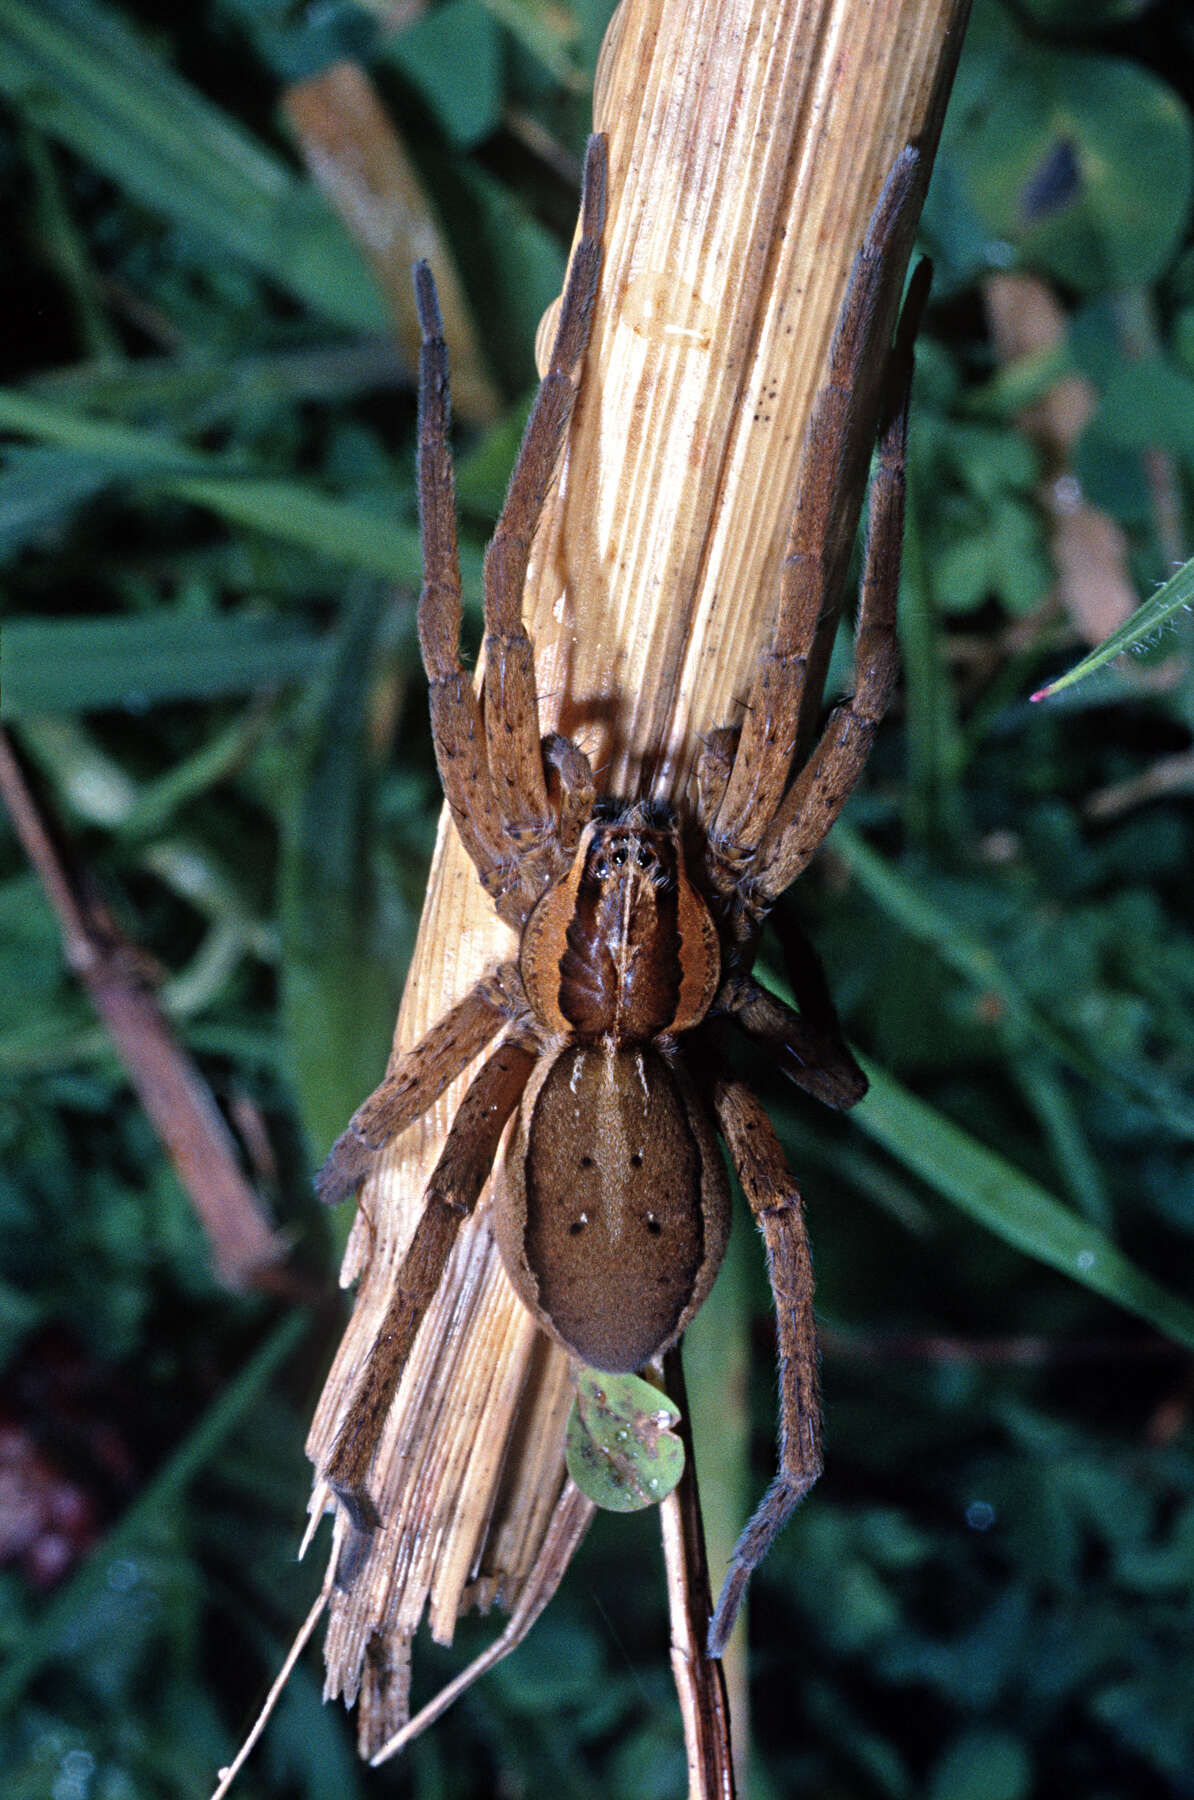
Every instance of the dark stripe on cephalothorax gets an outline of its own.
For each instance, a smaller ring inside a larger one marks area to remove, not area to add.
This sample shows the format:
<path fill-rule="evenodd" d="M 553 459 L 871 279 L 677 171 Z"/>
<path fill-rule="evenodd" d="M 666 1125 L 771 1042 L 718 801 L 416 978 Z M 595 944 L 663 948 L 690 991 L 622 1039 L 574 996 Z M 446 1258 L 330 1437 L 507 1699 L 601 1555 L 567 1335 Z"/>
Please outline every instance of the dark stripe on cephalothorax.
<path fill-rule="evenodd" d="M 560 962 L 559 1011 L 581 1038 L 611 1036 L 620 1041 L 642 1042 L 671 1027 L 678 1012 L 682 979 L 676 848 L 668 833 L 612 825 L 593 834 L 577 890 Z"/>

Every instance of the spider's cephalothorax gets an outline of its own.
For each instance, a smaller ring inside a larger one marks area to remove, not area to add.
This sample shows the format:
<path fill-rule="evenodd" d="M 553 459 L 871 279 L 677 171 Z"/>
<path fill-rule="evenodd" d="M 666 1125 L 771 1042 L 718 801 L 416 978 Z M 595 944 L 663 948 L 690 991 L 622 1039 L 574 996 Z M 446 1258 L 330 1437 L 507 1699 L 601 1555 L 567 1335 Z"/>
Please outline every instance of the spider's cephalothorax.
<path fill-rule="evenodd" d="M 420 388 L 419 492 L 425 576 L 418 617 L 438 767 L 456 828 L 500 916 L 519 937 L 517 957 L 492 969 L 389 1072 L 335 1144 L 317 1184 L 329 1202 L 352 1193 L 384 1146 L 487 1050 L 456 1112 L 381 1325 L 323 1473 L 361 1531 L 378 1523 L 369 1488 L 373 1455 L 417 1330 L 442 1276 L 459 1226 L 499 1163 L 493 1203 L 497 1239 L 514 1287 L 541 1326 L 578 1358 L 602 1370 L 639 1369 L 675 1341 L 708 1293 L 728 1230 L 728 1187 L 716 1137 L 719 1132 L 764 1237 L 776 1309 L 780 1370 L 780 1472 L 741 1538 L 709 1631 L 709 1653 L 720 1654 L 752 1569 L 821 1469 L 812 1275 L 800 1195 L 765 1111 L 724 1060 L 725 1028 L 738 1025 L 801 1087 L 834 1107 L 854 1105 L 867 1085 L 844 1043 L 819 967 L 806 947 L 791 969 L 799 1012 L 779 1002 L 749 974 L 761 921 L 823 840 L 858 777 L 893 685 L 910 351 L 925 282 L 915 279 L 893 347 L 892 327 L 918 203 L 923 164 L 913 147 L 896 159 L 856 258 L 806 439 L 771 639 L 760 659 L 741 725 L 710 731 L 698 762 L 696 806 L 677 820 L 642 802 L 617 811 L 598 799 L 588 758 L 566 737 L 539 734 L 533 650 L 520 612 L 530 547 L 571 417 L 596 299 L 605 198 L 605 140 L 593 138 L 587 157 L 581 231 L 562 301 L 557 337 L 484 567 L 485 681 L 480 695 L 459 658 L 461 604 L 448 424 L 446 355 L 430 271 L 415 272 L 423 341 Z M 813 738 L 805 673 L 823 615 L 832 612 L 856 527 L 877 418 L 879 434 L 855 640 L 855 685 L 796 770 L 795 751 Z"/>
<path fill-rule="evenodd" d="M 729 1193 L 712 1123 L 676 1055 L 675 1038 L 703 1021 L 717 991 L 720 967 L 717 937 L 708 908 L 687 877 L 677 829 L 649 825 L 638 807 L 619 823 L 594 822 L 585 828 L 571 871 L 538 901 L 523 934 L 518 966 L 536 1020 L 560 1047 L 544 1052 L 525 1092 L 503 1171 L 496 1239 L 519 1296 L 545 1328 L 583 1362 L 608 1371 L 637 1370 L 675 1341 L 704 1299 L 720 1264 L 728 1227 Z"/>

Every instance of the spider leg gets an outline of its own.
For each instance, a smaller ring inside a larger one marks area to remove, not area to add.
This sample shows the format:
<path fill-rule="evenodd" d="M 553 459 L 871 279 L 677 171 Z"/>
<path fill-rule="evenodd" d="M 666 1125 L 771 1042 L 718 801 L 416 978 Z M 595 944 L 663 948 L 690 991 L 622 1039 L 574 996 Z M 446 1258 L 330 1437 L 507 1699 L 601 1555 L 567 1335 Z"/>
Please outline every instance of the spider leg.
<path fill-rule="evenodd" d="M 498 525 L 485 559 L 486 679 L 482 701 L 460 659 L 461 596 L 452 464 L 448 436 L 450 414 L 447 354 L 433 278 L 425 262 L 415 266 L 416 303 L 422 331 L 418 479 L 424 574 L 418 617 L 420 645 L 429 680 L 432 730 L 441 782 L 460 838 L 501 916 L 517 929 L 557 867 L 523 866 L 520 853 L 540 845 L 558 851 L 557 827 L 548 802 L 543 748 L 539 740 L 533 649 L 522 620 L 521 603 L 532 541 L 575 403 L 574 381 L 587 349 L 599 272 L 606 189 L 605 138 L 590 138 L 582 200 L 582 227 L 563 297 L 552 362 L 537 394 Z"/>
<path fill-rule="evenodd" d="M 737 727 L 720 727 L 708 733 L 702 740 L 696 766 L 697 800 L 697 818 L 708 842 L 712 834 L 715 819 L 726 793 L 733 769 L 740 733 Z"/>
<path fill-rule="evenodd" d="M 461 665 L 459 646 L 462 612 L 453 467 L 449 440 L 450 408 L 447 352 L 433 276 L 426 262 L 419 262 L 414 271 L 416 303 L 422 334 L 420 365 L 417 478 L 424 578 L 418 608 L 418 631 L 423 662 L 428 676 L 432 735 L 441 782 L 460 840 L 504 918 L 502 880 L 510 855 L 494 800 L 479 703 L 470 673 Z"/>
<path fill-rule="evenodd" d="M 386 1143 L 420 1116 L 505 1024 L 525 1013 L 527 1006 L 516 964 L 508 963 L 491 970 L 403 1056 L 356 1111 L 314 1180 L 319 1198 L 326 1204 L 339 1204 L 357 1188 Z"/>
<path fill-rule="evenodd" d="M 893 310 L 917 215 L 922 165 L 919 151 L 909 145 L 893 164 L 852 267 L 830 352 L 828 378 L 816 397 L 807 431 L 792 525 L 781 571 L 776 621 L 771 644 L 761 659 L 746 708 L 729 779 L 709 828 L 711 879 L 721 892 L 730 892 L 756 856 L 783 797 L 794 751 L 806 732 L 806 669 L 820 637 L 825 610 L 836 607 L 856 529 L 873 435 L 878 393 L 886 372 Z"/>
<path fill-rule="evenodd" d="M 461 1223 L 471 1213 L 493 1165 L 503 1130 L 519 1100 L 537 1058 L 519 1043 L 503 1042 L 488 1058 L 465 1092 L 426 1190 L 421 1215 L 399 1270 L 389 1304 L 322 1474 L 347 1510 L 358 1532 L 373 1530 L 380 1520 L 366 1485 L 375 1451 L 419 1326 L 438 1287 Z"/>
<path fill-rule="evenodd" d="M 765 911 L 807 864 L 838 817 L 865 764 L 876 729 L 890 701 L 898 670 L 896 620 L 904 515 L 908 409 L 912 372 L 914 339 L 932 270 L 922 261 L 913 276 L 890 363 L 893 404 L 880 438 L 878 467 L 872 484 L 855 646 L 855 691 L 835 710 L 812 756 L 788 791 L 761 841 L 753 879 L 754 899 Z"/>
<path fill-rule="evenodd" d="M 823 965 L 814 945 L 795 912 L 789 907 L 777 913 L 772 920 L 772 929 L 779 942 L 786 974 L 795 996 L 803 1019 L 820 1027 L 840 1042 L 844 1042 L 844 1035 Z"/>
<path fill-rule="evenodd" d="M 743 1189 L 763 1234 L 776 1309 L 780 1392 L 779 1472 L 739 1539 L 708 1631 L 707 1652 L 710 1657 L 721 1657 L 743 1599 L 748 1578 L 767 1553 L 774 1538 L 822 1471 L 817 1343 L 813 1312 L 813 1274 L 800 1192 L 786 1164 L 776 1133 L 761 1105 L 741 1082 L 722 1080 L 714 1089 L 714 1109 Z"/>
<path fill-rule="evenodd" d="M 570 863 L 578 845 L 581 831 L 592 814 L 595 791 L 593 771 L 588 758 L 571 740 L 557 733 L 550 733 L 542 741 L 542 758 L 548 781 L 548 800 L 554 805 L 557 818 L 556 832 L 561 850 Z"/>
<path fill-rule="evenodd" d="M 859 1102 L 867 1090 L 867 1081 L 845 1042 L 835 1019 L 831 1027 L 793 1010 L 748 975 L 732 975 L 722 984 L 710 1012 L 725 1014 L 775 1055 L 782 1073 L 821 1102 L 837 1110 L 847 1110 Z"/>
<path fill-rule="evenodd" d="M 555 842 L 554 816 L 548 802 L 539 727 L 533 648 L 522 617 L 522 601 L 531 547 L 576 403 L 576 383 L 590 338 L 601 260 L 601 236 L 605 219 L 607 162 L 605 138 L 596 134 L 589 139 L 581 204 L 581 228 L 563 294 L 552 357 L 535 399 L 501 513 L 484 563 L 485 667 L 483 710 L 490 776 L 502 828 L 518 852 Z"/>

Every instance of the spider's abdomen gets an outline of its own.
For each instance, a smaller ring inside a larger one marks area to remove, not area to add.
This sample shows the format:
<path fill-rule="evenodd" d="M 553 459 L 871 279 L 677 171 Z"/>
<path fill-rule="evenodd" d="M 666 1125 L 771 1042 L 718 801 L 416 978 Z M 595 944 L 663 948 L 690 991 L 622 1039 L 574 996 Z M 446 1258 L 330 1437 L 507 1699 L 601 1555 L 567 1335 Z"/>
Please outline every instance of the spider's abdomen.
<path fill-rule="evenodd" d="M 619 1049 L 608 1043 L 598 1048 L 573 1045 L 546 1062 L 528 1089 L 503 1174 L 503 1204 L 496 1209 L 499 1248 L 516 1291 L 545 1328 L 587 1364 L 610 1372 L 634 1371 L 673 1342 L 690 1321 L 709 1290 L 721 1260 L 729 1227 L 729 1189 L 707 1114 L 669 1060 L 653 1049 Z"/>
<path fill-rule="evenodd" d="M 621 1044 L 644 1043 L 655 1037 L 688 1029 L 706 1015 L 721 973 L 716 931 L 706 904 L 687 879 L 676 829 L 646 825 L 637 809 L 619 823 L 596 821 L 586 828 L 571 872 L 543 896 L 524 929 L 519 968 L 533 1008 L 549 1029 L 593 1042 L 609 1037 Z"/>

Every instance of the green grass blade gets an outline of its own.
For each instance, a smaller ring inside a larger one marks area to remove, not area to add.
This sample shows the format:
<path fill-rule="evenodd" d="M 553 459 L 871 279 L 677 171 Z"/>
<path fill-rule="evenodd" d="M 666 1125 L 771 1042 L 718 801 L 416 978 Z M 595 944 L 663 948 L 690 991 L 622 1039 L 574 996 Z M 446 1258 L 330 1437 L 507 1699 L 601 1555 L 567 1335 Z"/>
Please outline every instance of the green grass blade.
<path fill-rule="evenodd" d="M 959 806 L 957 775 L 960 764 L 957 725 L 941 642 L 941 622 L 919 527 L 918 509 L 913 499 L 907 509 L 903 555 L 902 604 L 899 615 L 901 647 L 906 675 L 907 733 L 907 778 L 904 808 L 910 835 L 923 843 L 956 834 Z"/>
<path fill-rule="evenodd" d="M 1133 612 L 1129 619 L 1065 674 L 1036 691 L 1029 697 L 1035 702 L 1050 698 L 1075 684 L 1122 655 L 1149 644 L 1163 628 L 1181 612 L 1189 610 L 1194 603 L 1194 557 L 1179 568 L 1159 590 Z"/>
<path fill-rule="evenodd" d="M 229 522 L 261 531 L 347 564 L 412 587 L 421 582 L 421 554 L 418 532 L 376 512 L 319 494 L 300 483 L 252 475 L 167 438 L 94 419 L 62 407 L 7 390 L 0 390 L 0 428 L 90 454 L 109 466 L 113 478 L 145 480 L 180 499 L 210 508 Z M 466 582 L 477 570 L 462 556 Z"/>
<path fill-rule="evenodd" d="M 59 1652 L 75 1620 L 90 1606 L 91 1598 L 116 1560 L 129 1554 L 151 1530 L 153 1518 L 163 1510 L 175 1508 L 191 1482 L 213 1460 L 227 1438 L 258 1400 L 276 1370 L 291 1356 L 309 1325 L 307 1317 L 291 1314 L 279 1324 L 230 1387 L 219 1398 L 64 1589 L 46 1607 L 17 1654 L 0 1670 L 0 1714 L 8 1714 L 34 1679 Z"/>
<path fill-rule="evenodd" d="M 910 1092 L 882 1070 L 869 1063 L 864 1065 L 871 1084 L 867 1097 L 851 1117 L 902 1164 L 1008 1244 L 1124 1307 L 1182 1345 L 1194 1349 L 1194 1307 L 1136 1267 L 1101 1231 L 1066 1207 L 1044 1188 Z"/>
<path fill-rule="evenodd" d="M 264 150 L 249 134 L 145 49 L 141 40 L 94 0 L 0 0 L 0 89 L 28 120 L 101 170 L 147 208 L 209 238 L 217 254 L 234 255 L 323 315 L 353 330 L 383 331 L 388 326 L 383 305 L 368 273 L 340 225 L 312 185 Z"/>
<path fill-rule="evenodd" d="M 199 616 L 189 611 L 162 610 L 138 616 L 67 620 L 17 619 L 4 624 L 0 638 L 3 659 L 0 710 L 6 720 L 128 706 L 142 707 L 178 699 L 204 699 L 268 688 L 309 676 L 325 657 L 324 642 L 314 631 L 292 619 L 240 614 Z"/>
<path fill-rule="evenodd" d="M 402 987 L 387 944 L 368 844 L 376 823 L 369 808 L 375 771 L 369 752 L 368 713 L 374 669 L 373 654 L 382 602 L 374 582 L 344 605 L 330 650 L 317 715 L 290 760 L 293 782 L 286 804 L 279 916 L 282 946 L 282 1016 L 292 1080 L 310 1140 L 321 1158 L 363 1097 L 382 1078 Z"/>
<path fill-rule="evenodd" d="M 1132 1070 L 1106 1061 L 1091 1045 L 1071 1037 L 1035 1005 L 987 946 L 967 930 L 960 919 L 937 904 L 878 853 L 843 818 L 834 828 L 833 847 L 878 907 L 911 936 L 931 947 L 949 967 L 981 991 L 999 996 L 1007 1018 L 1076 1073 L 1096 1085 L 1162 1115 L 1169 1122 L 1194 1131 L 1194 1103 L 1156 1070 Z"/>

